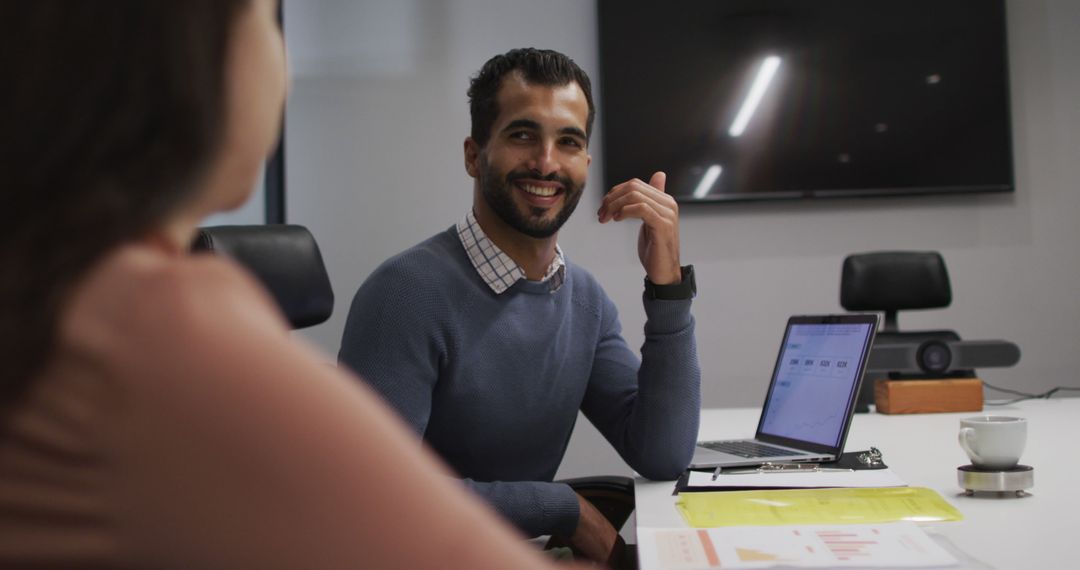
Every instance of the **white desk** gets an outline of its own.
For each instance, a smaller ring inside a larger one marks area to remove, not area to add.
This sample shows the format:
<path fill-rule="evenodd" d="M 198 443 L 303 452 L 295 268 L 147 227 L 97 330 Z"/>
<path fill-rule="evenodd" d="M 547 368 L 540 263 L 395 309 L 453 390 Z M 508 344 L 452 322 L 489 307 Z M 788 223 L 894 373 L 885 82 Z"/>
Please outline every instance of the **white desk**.
<path fill-rule="evenodd" d="M 1029 419 L 1027 447 L 1020 463 L 1034 467 L 1034 485 L 1029 496 L 1021 498 L 979 494 L 973 497 L 964 496 L 957 483 L 956 467 L 969 462 L 957 442 L 960 419 L 977 413 L 897 415 L 856 414 L 846 446 L 849 451 L 878 447 L 887 465 L 910 485 L 934 489 L 963 513 L 965 520 L 927 525 L 970 556 L 999 570 L 1041 568 L 1075 568 L 1080 566 L 1080 532 L 1076 531 L 1080 505 L 1080 488 L 1080 397 L 1024 402 L 1007 406 L 987 406 L 982 413 L 1023 416 Z M 637 527 L 687 527 L 674 506 L 673 482 L 653 482 L 638 477 L 635 487 Z M 760 411 L 756 409 L 715 409 L 702 412 L 700 439 L 752 436 Z"/>

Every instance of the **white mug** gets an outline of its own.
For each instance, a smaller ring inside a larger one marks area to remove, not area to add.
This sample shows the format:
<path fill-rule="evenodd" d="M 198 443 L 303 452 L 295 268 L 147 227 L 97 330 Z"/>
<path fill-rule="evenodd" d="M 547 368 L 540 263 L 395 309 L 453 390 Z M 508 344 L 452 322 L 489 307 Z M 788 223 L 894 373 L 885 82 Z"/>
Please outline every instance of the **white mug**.
<path fill-rule="evenodd" d="M 975 467 L 986 469 L 1007 470 L 1016 466 L 1025 447 L 1027 430 L 1027 419 L 1018 417 L 983 415 L 960 420 L 961 428 L 958 435 L 959 443 Z"/>

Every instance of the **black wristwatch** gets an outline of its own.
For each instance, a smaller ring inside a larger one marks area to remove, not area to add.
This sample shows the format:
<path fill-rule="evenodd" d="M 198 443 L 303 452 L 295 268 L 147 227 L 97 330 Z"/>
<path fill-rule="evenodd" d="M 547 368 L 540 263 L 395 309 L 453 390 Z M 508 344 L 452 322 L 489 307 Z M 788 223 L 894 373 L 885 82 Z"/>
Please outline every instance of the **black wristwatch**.
<path fill-rule="evenodd" d="M 645 292 L 646 297 L 650 299 L 671 300 L 684 300 L 691 299 L 696 295 L 697 289 L 692 265 L 681 266 L 681 282 L 676 284 L 658 285 L 651 282 L 647 276 L 644 280 Z"/>

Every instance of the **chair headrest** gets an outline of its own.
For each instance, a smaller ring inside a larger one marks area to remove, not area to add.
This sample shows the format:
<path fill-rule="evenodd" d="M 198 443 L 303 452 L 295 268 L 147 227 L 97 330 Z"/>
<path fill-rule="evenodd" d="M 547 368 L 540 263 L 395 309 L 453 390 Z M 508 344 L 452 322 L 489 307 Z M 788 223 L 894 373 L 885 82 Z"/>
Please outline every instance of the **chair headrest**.
<path fill-rule="evenodd" d="M 303 226 L 278 224 L 274 225 L 225 226 L 200 228 L 192 247 L 192 252 L 212 252 L 226 255 L 245 267 L 255 275 L 270 292 L 294 329 L 312 326 L 326 321 L 332 314 L 334 298 L 328 275 L 318 246 L 312 234 Z"/>
<path fill-rule="evenodd" d="M 841 305 L 848 311 L 889 311 L 946 307 L 951 303 L 951 290 L 948 274 L 942 257 L 938 252 L 884 251 L 849 255 L 844 261 L 841 280 Z"/>

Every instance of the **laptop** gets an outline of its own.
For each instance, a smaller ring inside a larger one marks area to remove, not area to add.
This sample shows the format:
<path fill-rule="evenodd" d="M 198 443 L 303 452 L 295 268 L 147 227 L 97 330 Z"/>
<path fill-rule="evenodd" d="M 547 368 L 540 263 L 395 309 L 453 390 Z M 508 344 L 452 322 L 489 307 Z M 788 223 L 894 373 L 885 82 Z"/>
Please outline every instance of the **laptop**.
<path fill-rule="evenodd" d="M 823 462 L 836 460 L 842 452 L 851 423 L 868 356 L 878 324 L 876 314 L 850 314 L 846 315 L 793 316 L 788 321 L 755 435 L 753 439 L 704 441 L 698 443 L 691 464 L 691 468 L 705 468 L 751 466 L 769 462 Z"/>

